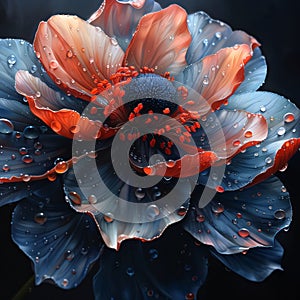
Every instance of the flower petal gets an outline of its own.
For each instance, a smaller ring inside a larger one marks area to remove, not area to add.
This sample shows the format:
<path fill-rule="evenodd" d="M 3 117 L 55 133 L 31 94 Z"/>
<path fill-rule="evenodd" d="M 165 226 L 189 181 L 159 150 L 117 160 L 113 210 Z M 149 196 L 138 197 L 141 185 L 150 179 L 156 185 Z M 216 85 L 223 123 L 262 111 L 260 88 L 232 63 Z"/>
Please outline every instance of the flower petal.
<path fill-rule="evenodd" d="M 18 70 L 28 70 L 32 74 L 47 81 L 49 79 L 42 67 L 34 52 L 31 44 L 23 40 L 19 39 L 0 39 L 0 98 L 18 100 L 19 102 L 23 102 L 23 97 L 16 92 L 15 87 L 15 75 Z"/>
<path fill-rule="evenodd" d="M 121 1 L 111 0 L 107 0 L 102 3 L 100 7 L 88 20 L 92 25 L 100 27 L 108 36 L 116 38 L 119 44 L 122 48 L 125 51 L 136 29 L 136 27 L 141 17 L 145 14 L 161 10 L 160 5 L 156 2 L 152 0 L 143 0 L 135 1 L 131 0 Z"/>
<path fill-rule="evenodd" d="M 179 182 L 175 180 L 163 179 L 153 186 L 142 188 L 137 187 L 135 179 L 130 177 L 123 165 L 118 165 L 117 158 L 114 154 L 109 151 L 103 151 L 98 153 L 95 162 L 94 158 L 86 157 L 80 159 L 66 175 L 64 180 L 66 196 L 69 200 L 75 210 L 81 212 L 88 212 L 94 216 L 95 220 L 99 226 L 102 236 L 107 246 L 112 248 L 119 249 L 122 240 L 135 238 L 143 240 L 151 240 L 160 236 L 168 226 L 183 219 L 188 209 L 191 188 L 189 183 L 186 179 Z M 123 176 L 127 176 L 126 182 L 122 181 Z M 134 181 L 135 185 L 131 185 L 131 181 Z M 110 161 L 113 156 L 113 163 Z M 114 172 L 115 169 L 120 172 Z"/>
<path fill-rule="evenodd" d="M 109 37 L 100 29 L 93 26 L 76 16 L 64 15 L 54 15 L 46 22 L 41 22 L 37 31 L 34 42 L 34 48 L 48 74 L 59 87 L 67 92 L 72 94 L 76 97 L 88 100 L 91 98 L 91 90 L 96 87 L 96 83 L 104 79 L 108 79 L 121 65 L 124 54 L 117 41 Z"/>
<path fill-rule="evenodd" d="M 273 246 L 275 236 L 282 229 L 289 226 L 292 218 L 292 210 L 289 195 L 283 187 L 282 182 L 274 176 L 265 181 L 250 188 L 238 191 L 218 193 L 210 203 L 202 209 L 198 208 L 198 202 L 200 198 L 201 188 L 197 188 L 192 195 L 192 203 L 194 203 L 194 208 L 190 209 L 185 220 L 184 227 L 190 233 L 197 239 L 203 243 L 213 246 L 217 251 L 223 254 L 229 254 L 241 252 L 250 248 L 261 246 L 266 247 Z"/>
<path fill-rule="evenodd" d="M 222 104 L 226 103 L 227 99 L 232 95 L 244 79 L 244 68 L 246 64 L 251 58 L 254 50 L 246 44 L 221 49 L 217 53 L 203 58 L 203 59 L 196 63 L 187 67 L 180 75 L 174 79 L 190 87 L 201 95 L 201 97 L 198 101 L 193 109 L 201 115 L 206 114 L 211 106 L 213 110 L 218 109 Z"/>
<path fill-rule="evenodd" d="M 274 246 L 265 248 L 255 248 L 251 249 L 245 254 L 241 253 L 229 255 L 223 255 L 213 250 L 211 251 L 213 255 L 217 258 L 227 267 L 231 270 L 243 277 L 249 280 L 256 282 L 260 282 L 266 279 L 273 271 L 278 270 L 282 270 L 281 263 L 284 251 L 281 245 L 276 241 L 275 242 Z"/>
<path fill-rule="evenodd" d="M 222 180 L 222 187 L 226 190 L 235 190 L 252 183 L 256 183 L 266 178 L 280 170 L 286 169 L 289 160 L 296 152 L 300 145 L 299 130 L 299 125 L 300 111 L 293 103 L 281 96 L 268 92 L 257 92 L 253 93 L 249 93 L 232 96 L 226 109 L 244 109 L 252 113 L 261 113 L 267 121 L 269 129 L 268 136 L 258 147 L 248 147 L 245 153 L 240 153 L 232 159 L 230 164 L 226 166 L 225 176 Z M 213 187 L 213 179 L 207 179 L 206 174 L 202 174 L 199 178 L 199 183 Z"/>
<path fill-rule="evenodd" d="M 250 46 L 252 44 L 256 44 L 257 47 L 259 44 L 253 37 L 242 31 L 238 30 L 234 31 L 226 24 L 217 20 L 212 19 L 204 12 L 200 11 L 195 13 L 188 16 L 188 22 L 189 30 L 192 36 L 192 42 L 188 50 L 186 59 L 187 59 L 188 64 L 192 64 L 202 59 L 206 56 L 214 54 L 223 48 L 232 47 L 238 44 L 246 44 Z"/>
<path fill-rule="evenodd" d="M 186 64 L 185 57 L 187 49 L 191 41 L 191 37 L 187 27 L 187 15 L 185 10 L 176 5 L 170 5 L 170 6 L 160 11 L 143 16 L 139 23 L 136 31 L 131 41 L 125 54 L 125 62 L 129 65 L 135 66 L 138 70 L 143 67 L 153 68 L 157 74 L 168 72 L 172 74 L 177 74 Z M 156 45 L 154 50 L 153 45 Z"/>
<path fill-rule="evenodd" d="M 72 107 L 72 103 L 74 99 L 68 97 L 62 101 L 60 94 L 54 90 L 50 88 L 36 77 L 32 76 L 26 71 L 19 71 L 16 75 L 16 88 L 18 92 L 26 96 L 31 112 L 39 118 L 55 132 L 60 135 L 72 139 L 75 134 L 82 139 L 91 139 L 93 140 L 99 137 L 106 138 L 115 134 L 116 129 L 112 129 L 110 128 L 104 129 L 101 122 L 91 120 L 87 117 L 80 115 L 84 107 L 80 101 Z M 69 105 L 70 108 L 65 108 L 64 104 Z M 76 107 L 78 111 L 74 110 Z"/>
<path fill-rule="evenodd" d="M 61 183 L 58 179 L 57 181 L 43 185 L 43 189 L 37 193 L 18 204 L 14 211 L 12 223 L 12 236 L 14 241 L 34 263 L 35 275 L 35 283 L 39 284 L 46 280 L 54 281 L 60 288 L 69 289 L 75 287 L 85 278 L 91 264 L 99 257 L 102 244 L 97 228 L 91 217 L 85 214 L 75 213 L 65 201 Z"/>
<path fill-rule="evenodd" d="M 100 269 L 94 278 L 94 291 L 96 300 L 117 299 L 121 300 L 130 299 L 151 299 L 151 297 L 158 299 L 195 299 L 199 288 L 203 285 L 207 275 L 207 261 L 205 249 L 196 245 L 191 237 L 177 227 L 173 227 L 168 229 L 162 237 L 154 241 L 143 243 L 139 241 L 125 241 L 118 252 L 111 249 L 106 249 L 101 257 L 100 265 Z M 113 280 L 107 281 L 106 278 L 118 278 L 118 285 Z"/>

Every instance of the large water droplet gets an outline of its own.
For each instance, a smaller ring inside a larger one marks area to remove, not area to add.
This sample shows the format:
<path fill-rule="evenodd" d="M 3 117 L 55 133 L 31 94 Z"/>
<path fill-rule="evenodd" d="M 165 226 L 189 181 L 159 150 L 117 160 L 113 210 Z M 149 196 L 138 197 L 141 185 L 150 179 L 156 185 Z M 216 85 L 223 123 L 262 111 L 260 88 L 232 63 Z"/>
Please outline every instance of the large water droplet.
<path fill-rule="evenodd" d="M 286 216 L 286 212 L 284 210 L 280 209 L 279 209 L 274 212 L 274 216 L 275 218 L 280 220 L 285 218 Z"/>
<path fill-rule="evenodd" d="M 55 169 L 56 173 L 61 174 L 65 173 L 68 169 L 68 163 L 64 161 L 61 161 L 57 163 L 55 167 Z"/>
<path fill-rule="evenodd" d="M 88 201 L 90 204 L 94 204 L 97 203 L 97 197 L 96 196 L 92 194 L 93 195 L 89 195 L 88 197 Z"/>
<path fill-rule="evenodd" d="M 38 138 L 40 133 L 38 129 L 34 126 L 27 126 L 26 128 L 25 126 L 23 133 L 24 137 L 30 139 L 34 139 Z"/>
<path fill-rule="evenodd" d="M 65 259 L 69 261 L 73 260 L 73 259 L 75 255 L 73 251 L 71 250 L 67 250 L 64 255 Z"/>
<path fill-rule="evenodd" d="M 245 228 L 241 228 L 238 232 L 238 233 L 240 237 L 245 238 L 249 236 L 250 234 L 249 230 Z"/>
<path fill-rule="evenodd" d="M 280 136 L 284 135 L 286 131 L 284 127 L 280 127 L 277 132 L 278 136 Z"/>
<path fill-rule="evenodd" d="M 114 220 L 114 215 L 111 213 L 106 213 L 103 217 L 106 222 L 108 223 L 112 223 Z"/>
<path fill-rule="evenodd" d="M 223 212 L 224 212 L 224 208 L 223 204 L 219 202 L 220 203 L 213 203 L 212 207 L 211 208 L 214 213 L 219 214 Z"/>
<path fill-rule="evenodd" d="M 293 113 L 288 113 L 284 115 L 284 120 L 286 123 L 290 123 L 294 121 L 295 119 L 295 117 Z"/>
<path fill-rule="evenodd" d="M 150 220 L 154 220 L 160 213 L 160 211 L 157 205 L 151 204 L 153 205 L 149 205 L 146 210 L 146 214 L 148 219 Z"/>
<path fill-rule="evenodd" d="M 28 155 L 24 155 L 22 158 L 22 161 L 27 164 L 34 162 L 33 161 L 33 157 L 32 156 L 27 154 Z"/>
<path fill-rule="evenodd" d="M 54 70 L 58 68 L 58 62 L 55 60 L 51 60 L 49 64 L 50 68 Z"/>
<path fill-rule="evenodd" d="M 42 212 L 37 212 L 39 213 L 36 213 L 34 217 L 34 221 L 39 224 L 42 225 L 47 221 L 47 219 L 46 215 Z"/>
<path fill-rule="evenodd" d="M 14 126 L 10 120 L 6 119 L 0 119 L 0 133 L 5 134 L 9 134 L 13 132 L 14 128 Z"/>
<path fill-rule="evenodd" d="M 130 277 L 134 275 L 135 273 L 134 269 L 132 267 L 128 267 L 126 271 L 127 275 L 130 276 Z"/>
<path fill-rule="evenodd" d="M 15 55 L 14 54 L 10 54 L 12 55 L 8 56 L 7 61 L 9 67 L 11 68 L 16 64 L 17 60 Z"/>

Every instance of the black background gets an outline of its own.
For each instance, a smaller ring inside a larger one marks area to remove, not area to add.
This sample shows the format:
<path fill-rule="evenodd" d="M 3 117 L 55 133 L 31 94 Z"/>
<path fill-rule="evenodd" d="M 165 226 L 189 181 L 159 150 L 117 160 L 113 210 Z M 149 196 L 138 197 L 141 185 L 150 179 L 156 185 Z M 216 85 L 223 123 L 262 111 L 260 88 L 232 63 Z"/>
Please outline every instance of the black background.
<path fill-rule="evenodd" d="M 158 2 L 164 7 L 175 2 L 182 6 L 190 13 L 199 10 L 207 12 L 212 18 L 220 20 L 228 24 L 234 29 L 241 29 L 254 36 L 262 44 L 261 48 L 267 60 L 268 72 L 266 82 L 261 89 L 275 92 L 289 98 L 300 107 L 299 83 L 300 52 L 296 45 L 299 38 L 299 2 L 294 0 L 254 0 L 250 1 L 234 0 L 180 0 L 174 1 L 162 0 Z M 298 152 L 290 161 L 288 169 L 283 173 L 278 174 L 290 192 L 294 212 L 293 219 L 289 231 L 280 233 L 278 237 L 285 249 L 282 265 L 285 271 L 275 271 L 263 283 L 254 283 L 246 280 L 233 273 L 226 270 L 222 264 L 217 261 L 211 261 L 207 280 L 200 292 L 199 299 L 208 300 L 221 298 L 238 299 L 282 299 L 293 293 L 293 299 L 299 298 L 300 278 L 298 271 L 300 266 L 298 242 L 300 229 L 299 178 L 300 156 Z M 32 42 L 38 22 L 58 13 L 75 14 L 83 18 L 89 17 L 100 5 L 101 0 L 50 0 L 46 1 L 38 0 L 0 0 L 0 38 L 10 37 L 15 38 L 21 38 Z M 31 262 L 11 240 L 10 233 L 10 219 L 14 204 L 0 208 L 0 300 L 9 300 L 32 274 Z M 26 300 L 49 299 L 75 300 L 79 299 L 92 300 L 93 295 L 91 279 L 97 270 L 97 264 L 78 289 L 65 291 L 48 284 L 44 284 L 33 288 Z"/>

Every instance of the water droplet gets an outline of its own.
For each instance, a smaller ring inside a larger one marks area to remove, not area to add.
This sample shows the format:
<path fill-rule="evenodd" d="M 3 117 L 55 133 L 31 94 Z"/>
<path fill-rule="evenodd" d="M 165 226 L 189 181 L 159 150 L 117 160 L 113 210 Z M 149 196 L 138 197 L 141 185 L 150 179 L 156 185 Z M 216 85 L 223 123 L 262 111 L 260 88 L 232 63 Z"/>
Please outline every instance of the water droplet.
<path fill-rule="evenodd" d="M 254 134 L 250 131 L 246 131 L 244 134 L 245 137 L 247 138 L 251 138 L 253 135 Z"/>
<path fill-rule="evenodd" d="M 261 112 L 266 112 L 266 107 L 265 106 L 261 106 L 260 109 Z"/>
<path fill-rule="evenodd" d="M 64 161 L 61 161 L 57 163 L 55 167 L 55 169 L 56 173 L 61 174 L 65 173 L 68 169 L 68 163 Z"/>
<path fill-rule="evenodd" d="M 33 64 L 30 70 L 30 71 L 33 75 L 37 70 L 38 69 L 36 65 L 34 64 Z"/>
<path fill-rule="evenodd" d="M 134 269 L 132 267 L 128 267 L 126 271 L 127 275 L 131 277 L 135 274 Z"/>
<path fill-rule="evenodd" d="M 8 164 L 4 164 L 2 168 L 3 171 L 6 172 L 10 170 L 10 168 Z"/>
<path fill-rule="evenodd" d="M 62 284 L 65 288 L 69 283 L 68 279 L 64 278 L 66 279 L 63 279 Z"/>
<path fill-rule="evenodd" d="M 205 216 L 202 214 L 200 214 L 196 216 L 196 221 L 200 223 L 204 222 L 205 220 Z"/>
<path fill-rule="evenodd" d="M 73 56 L 73 54 L 72 50 L 68 50 L 66 53 L 66 57 L 68 58 L 72 58 Z"/>
<path fill-rule="evenodd" d="M 177 215 L 181 216 L 181 217 L 185 216 L 187 212 L 187 208 L 183 206 L 181 206 L 181 207 L 177 209 Z"/>
<path fill-rule="evenodd" d="M 42 225 L 47 221 L 47 219 L 46 215 L 42 212 L 37 212 L 39 213 L 36 213 L 34 217 L 34 221 L 39 224 Z"/>
<path fill-rule="evenodd" d="M 25 174 L 22 176 L 22 180 L 25 182 L 29 182 L 31 180 L 31 176 L 27 174 Z"/>
<path fill-rule="evenodd" d="M 110 38 L 110 41 L 113 46 L 117 46 L 118 45 L 118 41 L 114 38 Z"/>
<path fill-rule="evenodd" d="M 158 258 L 159 255 L 157 250 L 153 248 L 149 250 L 149 252 L 150 260 L 154 260 Z"/>
<path fill-rule="evenodd" d="M 280 209 L 279 209 L 274 212 L 274 216 L 275 218 L 280 220 L 285 218 L 286 216 L 286 212 L 284 210 Z"/>
<path fill-rule="evenodd" d="M 24 155 L 22 158 L 22 161 L 27 164 L 34 162 L 33 161 L 33 157 L 32 156 L 27 154 L 28 155 Z"/>
<path fill-rule="evenodd" d="M 58 62 L 55 60 L 51 60 L 49 64 L 50 68 L 54 70 L 58 68 Z"/>
<path fill-rule="evenodd" d="M 28 126 L 24 128 L 23 134 L 25 138 L 31 139 L 35 139 L 39 137 L 39 132 L 38 128 L 37 128 L 34 126 Z"/>
<path fill-rule="evenodd" d="M 285 186 L 282 186 L 281 189 L 282 192 L 285 193 L 287 192 L 287 190 Z"/>
<path fill-rule="evenodd" d="M 144 198 L 145 197 L 145 193 L 142 188 L 137 188 L 135 191 L 135 195 L 138 200 L 140 200 Z"/>
<path fill-rule="evenodd" d="M 219 202 L 220 203 L 213 203 L 212 207 L 211 208 L 214 213 L 219 214 L 223 212 L 224 212 L 224 208 L 223 204 Z"/>
<path fill-rule="evenodd" d="M 75 134 L 79 132 L 80 130 L 80 129 L 79 125 L 73 125 L 75 126 L 71 126 L 69 129 L 69 131 L 73 134 Z"/>
<path fill-rule="evenodd" d="M 106 222 L 108 223 L 112 223 L 114 220 L 114 215 L 111 213 L 106 213 L 103 217 Z"/>
<path fill-rule="evenodd" d="M 170 160 L 166 161 L 166 166 L 169 168 L 173 168 L 175 166 L 176 162 L 173 160 Z"/>
<path fill-rule="evenodd" d="M 11 68 L 16 64 L 17 60 L 15 55 L 14 54 L 10 54 L 12 55 L 8 56 L 7 61 L 9 67 Z"/>
<path fill-rule="evenodd" d="M 88 201 L 90 204 L 94 204 L 97 203 L 97 197 L 96 196 L 92 194 L 93 195 L 89 195 L 88 197 Z"/>
<path fill-rule="evenodd" d="M 277 132 L 278 136 L 280 136 L 284 135 L 286 131 L 284 127 L 280 127 Z"/>
<path fill-rule="evenodd" d="M 242 228 L 238 231 L 238 235 L 243 238 L 245 238 L 249 236 L 250 235 L 250 231 L 249 233 L 248 229 L 244 228 Z"/>
<path fill-rule="evenodd" d="M 13 132 L 14 128 L 14 126 L 10 120 L 6 119 L 0 119 L 0 133 L 5 134 L 9 134 Z"/>
<path fill-rule="evenodd" d="M 284 166 L 279 169 L 280 172 L 282 172 L 286 171 L 288 167 L 288 163 L 287 162 Z"/>
<path fill-rule="evenodd" d="M 155 174 L 155 169 L 153 167 L 149 166 L 145 167 L 144 166 L 143 170 L 146 175 L 150 175 L 150 176 Z"/>
<path fill-rule="evenodd" d="M 210 84 L 209 83 L 209 79 L 206 75 L 203 80 L 203 84 L 206 85 Z"/>
<path fill-rule="evenodd" d="M 233 142 L 233 146 L 236 147 L 240 146 L 241 142 L 238 140 L 236 140 Z"/>
<path fill-rule="evenodd" d="M 153 205 L 149 205 L 146 210 L 146 214 L 149 220 L 154 220 L 160 213 L 160 211 L 157 205 L 151 204 Z"/>
<path fill-rule="evenodd" d="M 67 250 L 64 255 L 65 259 L 69 261 L 73 260 L 73 259 L 75 255 L 73 251 L 69 250 Z"/>
<path fill-rule="evenodd" d="M 221 39 L 222 35 L 222 33 L 221 32 L 217 32 L 216 31 L 215 36 L 217 39 Z"/>
<path fill-rule="evenodd" d="M 68 195 L 70 199 L 73 203 L 73 204 L 77 205 L 81 205 L 81 197 L 77 192 L 71 191 Z"/>
<path fill-rule="evenodd" d="M 265 160 L 265 161 L 267 164 L 271 164 L 272 162 L 272 158 L 271 157 L 267 157 Z"/>
<path fill-rule="evenodd" d="M 288 113 L 284 115 L 284 120 L 286 123 L 290 123 L 294 121 L 295 119 L 295 117 L 293 113 Z"/>
<path fill-rule="evenodd" d="M 221 186 L 219 185 L 215 187 L 215 190 L 219 193 L 223 193 L 224 192 L 224 188 Z"/>
<path fill-rule="evenodd" d="M 189 293 L 185 295 L 185 299 L 188 300 L 194 300 L 195 298 L 194 294 L 193 293 Z"/>

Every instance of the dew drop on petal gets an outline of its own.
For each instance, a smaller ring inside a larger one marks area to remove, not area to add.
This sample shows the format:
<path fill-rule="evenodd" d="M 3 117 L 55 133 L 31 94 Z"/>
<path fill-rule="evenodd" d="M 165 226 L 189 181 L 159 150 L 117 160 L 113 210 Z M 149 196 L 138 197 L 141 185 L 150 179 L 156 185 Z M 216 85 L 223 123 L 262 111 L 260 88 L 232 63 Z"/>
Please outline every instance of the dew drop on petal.
<path fill-rule="evenodd" d="M 236 147 L 240 146 L 241 144 L 242 143 L 238 140 L 234 140 L 236 141 L 233 141 L 233 146 Z"/>
<path fill-rule="evenodd" d="M 200 223 L 201 223 L 205 221 L 205 216 L 201 214 L 200 214 L 196 216 L 196 221 Z"/>
<path fill-rule="evenodd" d="M 111 213 L 106 213 L 103 217 L 106 222 L 108 223 L 112 223 L 114 220 L 114 215 Z"/>
<path fill-rule="evenodd" d="M 219 202 L 220 203 L 214 203 L 211 208 L 214 213 L 219 214 L 223 212 L 224 212 L 224 208 L 223 204 Z"/>
<path fill-rule="evenodd" d="M 286 212 L 284 210 L 280 209 L 279 209 L 274 212 L 274 216 L 275 218 L 280 220 L 285 218 L 286 216 Z"/>
<path fill-rule="evenodd" d="M 215 190 L 219 193 L 223 193 L 224 192 L 224 188 L 221 186 L 219 185 L 215 187 Z"/>
<path fill-rule="evenodd" d="M 294 121 L 295 119 L 295 117 L 293 113 L 288 113 L 284 115 L 284 120 L 286 123 L 290 123 Z"/>
<path fill-rule="evenodd" d="M 271 157 L 267 157 L 265 160 L 265 161 L 267 164 L 271 164 L 272 162 L 272 158 Z"/>
<path fill-rule="evenodd" d="M 10 120 L 6 119 L 0 119 L 0 133 L 5 134 L 9 134 L 13 132 L 14 128 L 14 126 Z"/>
<path fill-rule="evenodd" d="M 55 167 L 55 169 L 56 173 L 61 174 L 65 173 L 68 169 L 68 163 L 64 161 L 61 161 L 57 163 Z"/>
<path fill-rule="evenodd" d="M 193 293 L 189 293 L 185 295 L 185 299 L 188 300 L 194 300 L 195 298 Z"/>
<path fill-rule="evenodd" d="M 57 178 L 57 177 L 56 173 L 49 173 L 47 176 L 48 180 L 52 182 L 56 180 Z"/>
<path fill-rule="evenodd" d="M 69 283 L 68 279 L 64 278 L 66 279 L 63 279 L 62 284 L 65 288 Z"/>
<path fill-rule="evenodd" d="M 135 195 L 138 200 L 140 200 L 144 198 L 145 197 L 145 193 L 143 189 L 141 188 L 137 188 L 135 191 Z"/>
<path fill-rule="evenodd" d="M 47 221 L 47 219 L 46 215 L 42 212 L 37 212 L 39 213 L 36 213 L 34 217 L 34 221 L 39 224 L 42 225 Z"/>
<path fill-rule="evenodd" d="M 81 205 L 81 197 L 77 192 L 71 191 L 68 195 L 70 200 L 74 203 L 73 204 L 77 205 Z"/>
<path fill-rule="evenodd" d="M 177 215 L 181 216 L 181 217 L 185 216 L 187 212 L 187 208 L 183 206 L 181 206 L 181 207 L 177 209 Z"/>
<path fill-rule="evenodd" d="M 249 233 L 248 229 L 244 228 L 241 228 L 238 232 L 239 236 L 243 238 L 245 238 L 249 236 L 250 235 L 250 231 Z"/>
<path fill-rule="evenodd" d="M 132 267 L 128 267 L 126 271 L 127 275 L 131 277 L 135 274 L 135 272 L 133 268 Z"/>
<path fill-rule="evenodd" d="M 277 132 L 278 136 L 280 136 L 284 135 L 286 131 L 284 127 L 280 127 Z"/>
<path fill-rule="evenodd" d="M 66 57 L 68 58 L 72 58 L 73 56 L 73 54 L 72 50 L 68 50 L 66 53 Z"/>
<path fill-rule="evenodd" d="M 71 250 L 67 250 L 64 255 L 65 259 L 69 261 L 73 260 L 73 259 L 75 255 L 73 251 Z"/>
<path fill-rule="evenodd" d="M 15 55 L 14 54 L 10 54 L 12 55 L 8 56 L 7 61 L 9 67 L 11 68 L 16 64 L 17 60 Z"/>
<path fill-rule="evenodd" d="M 88 196 L 88 201 L 90 204 L 94 204 L 97 203 L 97 197 L 94 195 L 92 194 Z"/>
<path fill-rule="evenodd" d="M 9 165 L 8 164 L 4 164 L 2 168 L 2 169 L 4 172 L 8 172 L 10 169 Z"/>
<path fill-rule="evenodd" d="M 51 60 L 49 64 L 50 68 L 54 70 L 58 68 L 58 62 L 55 60 Z"/>
<path fill-rule="evenodd" d="M 252 131 L 246 131 L 244 134 L 245 137 L 247 138 L 251 138 L 253 135 Z"/>
<path fill-rule="evenodd" d="M 38 138 L 40 133 L 38 129 L 34 126 L 27 126 L 26 128 L 25 126 L 23 133 L 24 137 L 30 139 L 34 139 Z"/>
<path fill-rule="evenodd" d="M 28 155 L 24 155 L 22 158 L 22 161 L 27 164 L 34 162 L 33 161 L 33 157 L 32 156 L 27 154 Z"/>
<path fill-rule="evenodd" d="M 146 212 L 147 217 L 149 220 L 153 220 L 160 214 L 160 210 L 157 205 L 152 204 L 147 207 Z"/>
<path fill-rule="evenodd" d="M 144 166 L 143 170 L 146 175 L 154 175 L 155 173 L 155 171 L 153 167 L 149 166 L 145 167 Z"/>

